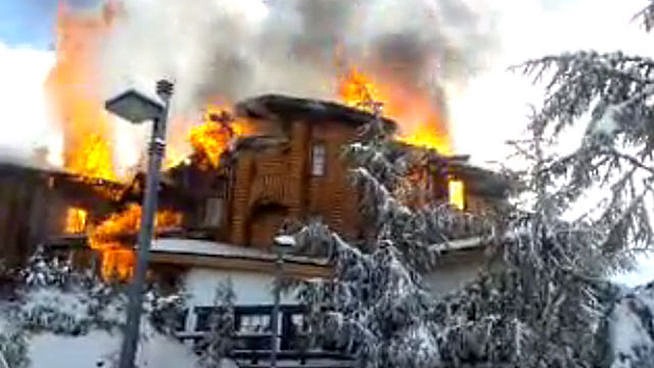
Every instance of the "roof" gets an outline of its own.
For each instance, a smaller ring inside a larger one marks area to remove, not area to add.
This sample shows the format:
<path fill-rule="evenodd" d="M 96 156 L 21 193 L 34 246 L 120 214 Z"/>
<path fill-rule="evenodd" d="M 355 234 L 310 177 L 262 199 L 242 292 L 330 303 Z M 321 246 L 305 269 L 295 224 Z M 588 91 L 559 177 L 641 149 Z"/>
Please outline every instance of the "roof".
<path fill-rule="evenodd" d="M 150 250 L 154 253 L 188 254 L 206 256 L 217 256 L 227 258 L 236 258 L 269 261 L 276 261 L 276 254 L 252 247 L 247 247 L 211 241 L 181 238 L 162 238 L 154 241 Z M 323 266 L 327 265 L 327 260 L 325 259 L 302 256 L 288 255 L 284 257 L 285 262 L 289 262 L 308 265 Z"/>
<path fill-rule="evenodd" d="M 0 153 L 0 167 L 14 168 L 29 171 L 33 171 L 47 173 L 54 173 L 65 174 L 66 172 L 62 169 L 55 166 L 47 163 L 43 163 L 31 158 L 22 156 L 5 153 Z"/>
<path fill-rule="evenodd" d="M 489 197 L 506 198 L 513 183 L 506 177 L 496 172 L 478 167 L 465 163 L 455 163 L 449 167 L 451 173 L 465 182 L 466 189 L 472 193 Z"/>
<path fill-rule="evenodd" d="M 235 105 L 235 112 L 237 116 L 253 119 L 274 119 L 291 120 L 302 119 L 306 121 L 318 122 L 329 121 L 337 121 L 357 126 L 363 125 L 376 117 L 372 114 L 352 107 L 350 107 L 334 102 L 312 99 L 301 98 L 275 94 L 267 94 L 243 100 Z M 392 119 L 382 118 L 384 122 L 394 129 L 398 126 Z"/>
<path fill-rule="evenodd" d="M 487 197 L 504 198 L 507 196 L 512 184 L 511 180 L 505 176 L 497 172 L 471 165 L 469 159 L 469 155 L 459 155 L 447 156 L 439 154 L 436 150 L 413 145 L 409 143 L 399 141 L 395 143 L 400 150 L 414 150 L 418 152 L 424 152 L 428 154 L 429 162 L 439 165 L 443 163 L 442 159 L 447 161 L 448 172 L 458 178 L 464 181 L 468 192 Z"/>

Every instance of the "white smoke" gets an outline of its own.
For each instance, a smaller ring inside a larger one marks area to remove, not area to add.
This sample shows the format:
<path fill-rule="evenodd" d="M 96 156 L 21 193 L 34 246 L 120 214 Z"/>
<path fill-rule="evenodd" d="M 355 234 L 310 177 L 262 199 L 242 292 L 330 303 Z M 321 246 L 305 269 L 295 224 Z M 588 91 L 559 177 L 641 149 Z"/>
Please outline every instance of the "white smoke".
<path fill-rule="evenodd" d="M 199 120 L 202 109 L 208 102 L 231 103 L 257 94 L 276 93 L 324 99 L 335 99 L 339 78 L 352 66 L 358 66 L 367 74 L 383 71 L 413 88 L 433 92 L 435 102 L 446 114 L 447 108 L 442 87 L 444 83 L 461 85 L 494 54 L 495 41 L 494 16 L 484 5 L 483 0 L 139 0 L 122 0 L 116 21 L 105 45 L 104 74 L 107 97 L 131 85 L 146 91 L 153 91 L 157 79 L 166 78 L 175 83 L 169 148 L 179 154 L 187 154 L 189 149 L 184 133 Z M 124 134 L 118 133 L 117 141 L 123 143 L 125 156 L 131 147 L 144 147 L 143 134 L 135 141 L 132 128 L 123 128 Z"/>
<path fill-rule="evenodd" d="M 152 89 L 156 80 L 166 76 L 176 82 L 175 109 L 178 114 L 196 113 L 211 97 L 220 96 L 232 101 L 260 93 L 277 92 L 321 98 L 333 98 L 337 76 L 344 70 L 335 58 L 339 54 L 352 64 L 372 68 L 382 65 L 397 64 L 401 75 L 414 83 L 432 82 L 446 79 L 464 81 L 493 49 L 494 33 L 491 14 L 486 13 L 482 3 L 471 4 L 463 0 L 373 0 L 367 1 L 341 0 L 196 0 L 190 1 L 168 0 L 123 0 L 121 13 L 107 42 L 105 58 L 109 93 L 130 84 Z"/>

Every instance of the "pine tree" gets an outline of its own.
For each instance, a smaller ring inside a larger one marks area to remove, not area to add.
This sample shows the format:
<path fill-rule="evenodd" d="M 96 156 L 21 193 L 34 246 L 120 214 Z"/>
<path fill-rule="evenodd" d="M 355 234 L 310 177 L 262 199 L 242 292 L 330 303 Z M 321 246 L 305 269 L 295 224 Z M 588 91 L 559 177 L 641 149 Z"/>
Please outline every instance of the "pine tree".
<path fill-rule="evenodd" d="M 209 317 L 209 329 L 207 337 L 203 342 L 204 349 L 202 350 L 199 362 L 200 367 L 205 368 L 223 368 L 227 365 L 225 362 L 233 348 L 235 331 L 235 316 L 234 311 L 235 295 L 231 279 L 227 279 L 227 281 L 218 285 L 214 301 L 214 307 Z"/>
<path fill-rule="evenodd" d="M 513 143 L 530 167 L 523 175 L 524 189 L 529 201 L 513 210 L 498 252 L 504 263 L 504 268 L 486 274 L 467 288 L 442 301 L 437 311 L 441 332 L 441 347 L 445 360 L 455 365 L 465 361 L 482 361 L 532 367 L 592 367 L 606 365 L 606 337 L 602 331 L 615 289 L 605 278 L 618 270 L 628 268 L 635 252 L 651 245 L 652 233 L 647 207 L 651 205 L 652 184 L 653 110 L 647 102 L 652 94 L 654 63 L 648 58 L 619 53 L 601 54 L 592 51 L 550 56 L 522 64 L 523 71 L 538 81 L 549 78 L 544 106 L 535 112 L 529 126 L 531 139 Z M 586 117 L 588 121 L 581 143 L 573 152 L 560 154 L 559 138 L 573 130 Z M 580 216 L 574 215 L 580 202 L 587 206 L 594 199 L 588 195 L 595 189 L 606 195 Z M 654 2 L 643 12 L 646 27 L 650 29 Z"/>
<path fill-rule="evenodd" d="M 436 325 L 431 321 L 433 298 L 421 279 L 422 272 L 432 269 L 439 254 L 448 248 L 449 235 L 464 222 L 478 225 L 470 230 L 479 233 L 486 229 L 482 220 L 477 224 L 446 205 L 410 206 L 405 199 L 413 198 L 414 185 L 405 185 L 411 170 L 424 163 L 425 152 L 409 149 L 392 140 L 393 127 L 381 118 L 381 105 L 374 103 L 375 116 L 362 130 L 358 141 L 346 148 L 345 157 L 351 165 L 354 184 L 362 195 L 361 210 L 367 221 L 369 233 L 361 243 L 349 244 L 338 235 L 319 222 L 310 223 L 294 235 L 296 246 L 302 250 L 322 249 L 324 254 L 329 255 L 333 266 L 333 276 L 325 280 L 313 280 L 301 283 L 299 297 L 310 310 L 309 319 L 314 338 L 324 346 L 333 347 L 354 356 L 359 367 L 435 367 L 440 361 Z M 440 157 L 436 152 L 427 152 L 433 157 Z"/>
<path fill-rule="evenodd" d="M 527 210 L 516 208 L 508 224 L 509 232 L 502 238 L 496 251 L 502 260 L 502 268 L 486 271 L 481 277 L 466 288 L 442 300 L 436 313 L 440 330 L 440 344 L 444 359 L 453 365 L 476 362 L 517 365 L 525 367 L 593 367 L 600 356 L 598 334 L 605 311 L 604 296 L 613 290 L 603 277 L 612 259 L 601 249 L 605 236 L 591 221 L 579 219 L 572 222 L 562 220 L 561 215 L 565 208 L 560 199 L 561 193 L 546 165 L 552 158 L 545 156 L 545 140 L 536 130 L 533 139 L 523 142 L 529 147 L 520 149 L 533 159 L 525 176 L 524 189 L 531 196 Z"/>

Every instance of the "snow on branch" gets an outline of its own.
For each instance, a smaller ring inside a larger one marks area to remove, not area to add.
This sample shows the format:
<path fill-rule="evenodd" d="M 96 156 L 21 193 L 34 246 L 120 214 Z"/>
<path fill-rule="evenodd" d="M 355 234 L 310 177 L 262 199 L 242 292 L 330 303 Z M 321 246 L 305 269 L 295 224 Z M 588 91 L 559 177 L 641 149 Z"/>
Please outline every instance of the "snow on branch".
<path fill-rule="evenodd" d="M 546 72 L 553 72 L 546 87 L 547 96 L 542 110 L 534 120 L 534 124 L 543 128 L 554 120 L 558 121 L 554 130 L 556 134 L 560 133 L 566 125 L 570 125 L 587 111 L 591 110 L 594 119 L 599 119 L 610 106 L 624 104 L 620 110 L 621 120 L 632 120 L 632 124 L 643 124 L 645 116 L 651 116 L 651 108 L 643 109 L 643 105 L 638 109 L 634 108 L 633 101 L 642 101 L 652 94 L 651 86 L 654 81 L 654 59 L 638 56 L 626 56 L 620 52 L 602 54 L 592 51 L 573 52 L 531 60 L 512 68 L 514 70 L 520 69 L 524 74 L 533 76 L 535 81 L 543 81 Z"/>
<path fill-rule="evenodd" d="M 647 32 L 650 32 L 654 26 L 654 1 L 650 0 L 648 5 L 639 12 L 634 16 L 633 20 L 639 19 Z"/>

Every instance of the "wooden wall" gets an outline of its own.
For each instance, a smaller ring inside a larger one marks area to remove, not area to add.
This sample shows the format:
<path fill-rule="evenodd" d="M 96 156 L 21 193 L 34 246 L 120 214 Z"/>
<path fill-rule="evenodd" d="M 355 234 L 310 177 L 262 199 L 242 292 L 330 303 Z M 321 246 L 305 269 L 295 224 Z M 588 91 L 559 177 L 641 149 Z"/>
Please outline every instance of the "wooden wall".
<path fill-rule="evenodd" d="M 310 122 L 300 120 L 280 123 L 287 127 L 284 131 L 288 138 L 286 142 L 260 147 L 240 148 L 234 168 L 231 202 L 228 206 L 230 215 L 229 224 L 230 232 L 229 241 L 235 244 L 248 245 L 265 248 L 271 245 L 275 233 L 285 221 L 292 221 L 304 222 L 312 217 L 320 217 L 328 225 L 347 237 L 357 237 L 360 233 L 357 206 L 358 201 L 356 191 L 350 184 L 346 164 L 342 158 L 343 145 L 352 140 L 357 132 L 355 127 L 338 122 Z M 324 144 L 326 151 L 325 175 L 317 177 L 311 176 L 311 151 L 314 143 Z"/>
<path fill-rule="evenodd" d="M 353 239 L 361 235 L 360 226 L 361 220 L 358 208 L 358 198 L 357 191 L 352 185 L 348 169 L 348 164 L 343 157 L 344 146 L 356 137 L 356 128 L 352 126 L 335 122 L 312 125 L 311 144 L 320 143 L 326 146 L 326 158 L 325 176 L 310 176 L 310 170 L 305 174 L 310 178 L 307 195 L 308 203 L 307 215 L 312 216 L 318 216 L 333 229 L 346 238 Z M 305 156 L 310 158 L 311 153 L 310 144 Z"/>
<path fill-rule="evenodd" d="M 287 221 L 303 223 L 312 218 L 318 218 L 347 239 L 359 239 L 365 236 L 362 216 L 359 207 L 359 196 L 356 188 L 352 185 L 347 163 L 343 157 L 344 146 L 356 138 L 357 126 L 336 121 L 297 121 L 276 122 L 280 127 L 275 136 L 281 135 L 283 139 L 271 140 L 263 137 L 259 143 L 240 147 L 236 154 L 236 160 L 232 167 L 232 181 L 228 191 L 230 200 L 226 205 L 228 236 L 225 240 L 234 244 L 268 248 L 272 243 L 276 231 Z M 426 188 L 431 188 L 431 196 L 419 201 L 432 200 L 448 202 L 447 171 L 427 169 L 423 177 L 429 181 Z M 479 213 L 492 210 L 485 195 L 479 195 L 465 190 L 466 210 Z M 312 148 L 315 143 L 325 146 L 326 160 L 324 176 L 312 176 Z"/>
<path fill-rule="evenodd" d="M 77 181 L 64 174 L 52 173 L 12 164 L 0 164 L 0 258 L 10 266 L 16 266 L 24 263 L 37 247 L 57 237 L 65 235 L 67 209 L 74 207 L 85 209 L 88 213 L 87 224 L 105 216 L 115 209 L 108 199 L 103 199 L 86 183 Z"/>
<path fill-rule="evenodd" d="M 32 252 L 37 243 L 44 240 L 49 224 L 47 205 L 48 179 L 35 170 L 17 168 L 10 165 L 2 165 L 0 169 L 0 258 L 10 266 L 15 266 L 23 262 Z"/>

